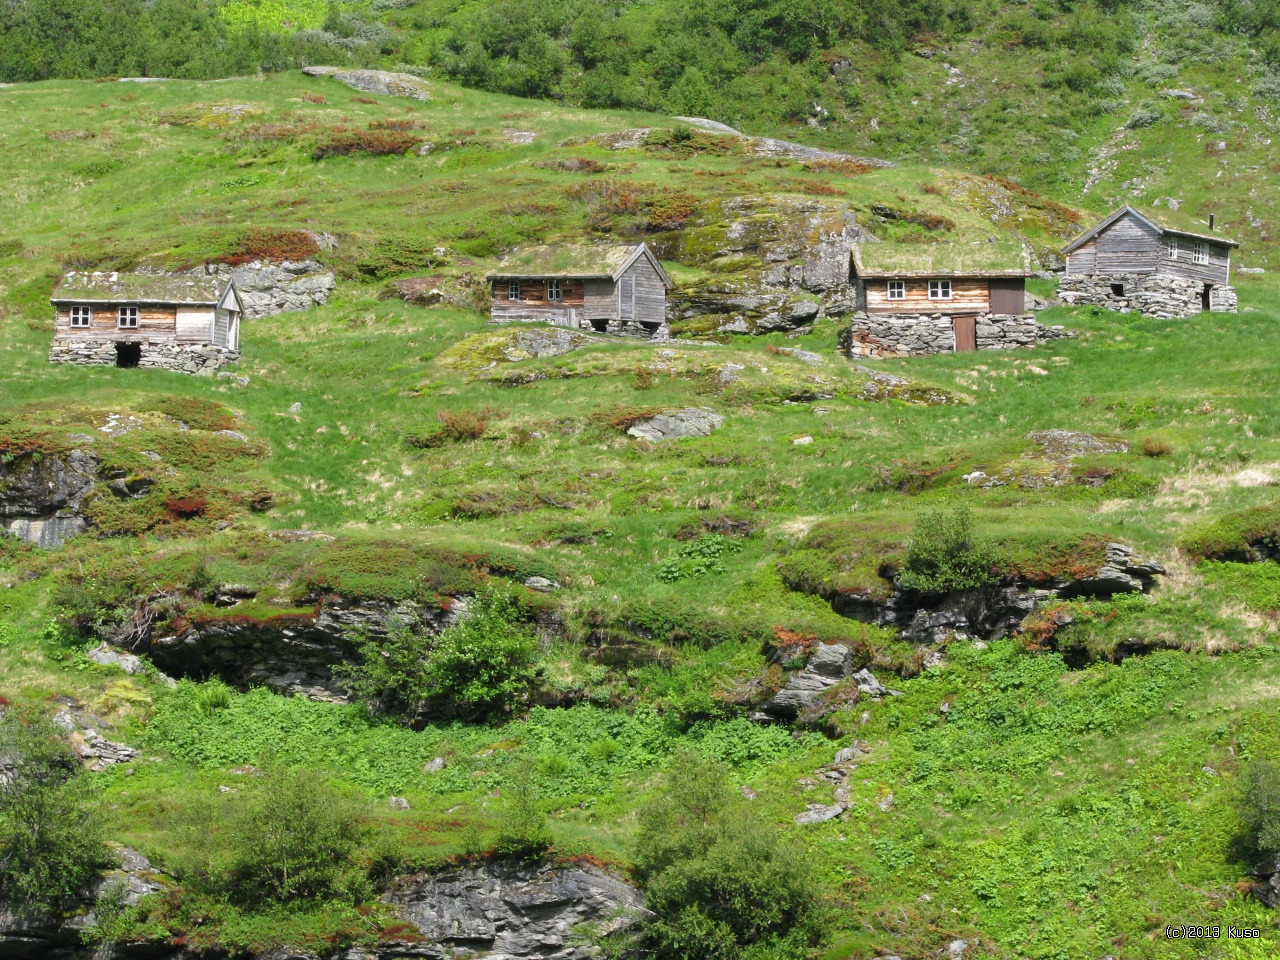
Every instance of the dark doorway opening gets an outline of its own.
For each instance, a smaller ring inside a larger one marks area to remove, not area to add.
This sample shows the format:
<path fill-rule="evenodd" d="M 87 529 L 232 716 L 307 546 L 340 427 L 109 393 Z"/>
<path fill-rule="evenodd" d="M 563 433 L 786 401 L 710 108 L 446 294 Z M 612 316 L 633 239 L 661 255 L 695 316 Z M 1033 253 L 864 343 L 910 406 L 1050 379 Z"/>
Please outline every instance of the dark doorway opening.
<path fill-rule="evenodd" d="M 1211 310 L 1212 296 L 1212 284 L 1205 283 L 1201 295 L 1201 304 L 1203 312 Z"/>
<path fill-rule="evenodd" d="M 1110 286 L 1112 294 L 1116 296 L 1124 296 L 1124 286 L 1120 283 L 1112 283 Z"/>
<path fill-rule="evenodd" d="M 598 319 L 589 321 L 592 328 L 595 332 L 603 333 L 607 332 L 608 321 L 603 319 Z"/>
<path fill-rule="evenodd" d="M 116 344 L 116 368 L 135 368 L 139 366 L 141 358 L 141 343 L 120 342 Z"/>
<path fill-rule="evenodd" d="M 640 321 L 641 328 L 646 332 L 649 337 L 652 337 L 657 334 L 660 324 L 656 322 L 644 321 Z"/>

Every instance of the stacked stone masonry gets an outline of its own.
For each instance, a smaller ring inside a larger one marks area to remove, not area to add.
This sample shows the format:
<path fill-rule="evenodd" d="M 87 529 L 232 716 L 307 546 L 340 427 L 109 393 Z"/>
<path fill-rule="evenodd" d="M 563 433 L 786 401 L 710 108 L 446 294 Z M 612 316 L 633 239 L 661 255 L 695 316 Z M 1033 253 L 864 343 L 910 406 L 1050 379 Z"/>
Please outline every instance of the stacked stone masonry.
<path fill-rule="evenodd" d="M 208 344 L 179 343 L 172 340 L 141 340 L 140 345 L 140 358 L 138 364 L 139 368 L 166 369 L 191 374 L 211 374 L 222 366 L 240 360 L 239 352 Z M 52 363 L 71 363 L 87 365 L 115 366 L 118 362 L 115 342 L 66 337 L 54 339 L 48 359 Z"/>
<path fill-rule="evenodd" d="M 874 314 L 854 313 L 846 341 L 848 355 L 852 357 L 898 357 L 931 355 L 955 350 L 954 320 L 948 315 Z M 976 347 L 980 350 L 1028 347 L 1069 336 L 1064 330 L 1040 324 L 1031 316 L 989 314 L 978 317 L 976 323 Z"/>
<path fill-rule="evenodd" d="M 1061 302 L 1072 305 L 1091 304 L 1120 312 L 1134 312 L 1160 319 L 1186 318 L 1204 311 L 1203 293 L 1205 285 L 1202 281 L 1165 274 L 1151 274 L 1128 274 L 1093 276 L 1067 275 L 1061 278 L 1056 296 Z M 1235 289 L 1227 285 L 1214 285 L 1209 292 L 1211 312 L 1236 312 L 1238 305 Z"/>

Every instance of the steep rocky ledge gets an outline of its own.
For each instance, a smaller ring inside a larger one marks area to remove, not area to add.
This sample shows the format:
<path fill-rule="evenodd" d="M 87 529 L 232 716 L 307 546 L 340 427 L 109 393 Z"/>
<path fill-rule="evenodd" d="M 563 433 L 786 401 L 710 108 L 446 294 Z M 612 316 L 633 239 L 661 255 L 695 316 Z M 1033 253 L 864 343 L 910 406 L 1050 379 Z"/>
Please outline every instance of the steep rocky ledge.
<path fill-rule="evenodd" d="M 0 459 L 0 531 L 48 549 L 60 546 L 65 539 L 86 529 L 87 521 L 80 511 L 82 503 L 96 482 L 99 459 L 76 448 L 60 455 L 33 451 L 22 453 L 9 460 Z"/>

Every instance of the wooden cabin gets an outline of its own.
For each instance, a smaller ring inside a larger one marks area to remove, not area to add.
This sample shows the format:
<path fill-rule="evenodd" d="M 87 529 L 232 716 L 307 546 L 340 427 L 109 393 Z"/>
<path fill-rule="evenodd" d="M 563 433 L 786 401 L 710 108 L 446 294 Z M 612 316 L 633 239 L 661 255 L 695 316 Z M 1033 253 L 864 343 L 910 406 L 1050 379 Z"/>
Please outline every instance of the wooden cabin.
<path fill-rule="evenodd" d="M 938 320 L 946 322 L 946 349 L 963 351 L 979 349 L 979 321 L 991 318 L 1025 317 L 1025 280 L 1030 275 L 1029 256 L 1022 247 L 1001 243 L 947 244 L 905 244 L 884 242 L 855 244 L 852 249 L 852 279 L 856 289 L 857 315 L 868 318 L 895 317 L 902 321 L 893 326 L 905 332 L 913 326 L 928 326 L 932 332 L 926 339 L 930 345 L 939 346 L 937 332 Z M 909 349 L 909 353 L 938 352 L 932 349 Z"/>
<path fill-rule="evenodd" d="M 1120 310 L 1133 310 L 1155 316 L 1186 316 L 1206 310 L 1235 311 L 1237 298 L 1230 284 L 1231 252 L 1239 243 L 1211 232 L 1199 233 L 1172 228 L 1126 204 L 1070 242 L 1064 249 L 1067 259 L 1065 275 L 1059 288 L 1060 298 L 1071 303 L 1092 303 Z"/>
<path fill-rule="evenodd" d="M 559 326 L 621 334 L 659 336 L 666 335 L 666 295 L 673 283 L 646 243 L 635 245 L 574 245 L 533 247 L 510 254 L 487 278 L 491 284 L 491 321 L 497 323 L 540 321 Z"/>
<path fill-rule="evenodd" d="M 208 372 L 225 363 L 239 359 L 240 321 L 244 309 L 238 289 L 230 279 L 200 274 L 130 273 L 70 273 L 62 277 L 50 301 L 55 308 L 55 335 L 49 361 L 128 367 L 158 367 L 193 373 Z"/>

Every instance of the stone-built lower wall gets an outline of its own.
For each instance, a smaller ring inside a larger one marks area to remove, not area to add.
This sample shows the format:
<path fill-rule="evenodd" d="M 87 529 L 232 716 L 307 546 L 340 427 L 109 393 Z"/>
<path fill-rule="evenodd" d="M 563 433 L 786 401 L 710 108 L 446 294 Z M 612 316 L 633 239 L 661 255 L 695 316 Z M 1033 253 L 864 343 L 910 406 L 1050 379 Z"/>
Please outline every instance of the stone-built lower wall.
<path fill-rule="evenodd" d="M 544 324 L 563 328 L 578 329 L 589 332 L 605 333 L 610 335 L 633 338 L 659 340 L 670 339 L 670 325 L 665 321 L 655 326 L 647 326 L 637 321 L 612 319 L 605 321 L 591 321 L 579 319 L 572 323 L 567 320 L 540 318 L 490 317 L 489 324 L 504 325 L 517 323 Z M 594 324 L 602 324 L 599 328 Z"/>
<path fill-rule="evenodd" d="M 1072 305 L 1090 304 L 1121 312 L 1137 312 L 1147 316 L 1165 319 L 1190 317 L 1202 312 L 1202 281 L 1166 274 L 1140 274 L 1088 276 L 1068 275 L 1061 278 L 1056 296 L 1061 302 Z M 1211 291 L 1211 311 L 1216 312 L 1237 312 L 1237 296 L 1233 286 L 1215 285 Z"/>
<path fill-rule="evenodd" d="M 852 357 L 896 357 L 929 355 L 955 351 L 955 341 L 952 317 L 940 314 L 925 315 L 905 314 L 868 314 L 860 311 L 855 314 L 843 340 L 846 353 Z M 1068 336 L 1063 329 L 1041 325 L 1031 316 L 989 314 L 977 317 L 975 332 L 976 345 L 979 350 L 1027 347 Z"/>
<path fill-rule="evenodd" d="M 240 356 L 238 352 L 209 344 L 178 343 L 172 340 L 154 341 L 142 340 L 139 368 L 165 369 L 192 374 L 211 374 L 223 365 L 239 361 Z M 115 342 L 67 338 L 56 338 L 49 353 L 50 363 L 71 363 L 87 365 L 116 366 L 117 354 Z"/>

